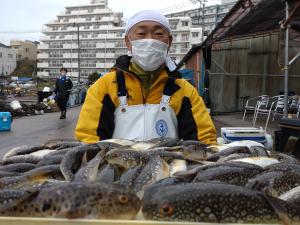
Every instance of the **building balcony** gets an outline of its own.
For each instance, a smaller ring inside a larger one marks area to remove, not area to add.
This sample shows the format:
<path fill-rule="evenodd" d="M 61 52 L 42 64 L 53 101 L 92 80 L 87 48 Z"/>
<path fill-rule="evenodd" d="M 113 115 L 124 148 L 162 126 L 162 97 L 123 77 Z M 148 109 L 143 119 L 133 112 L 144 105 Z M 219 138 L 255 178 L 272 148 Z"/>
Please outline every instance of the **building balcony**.
<path fill-rule="evenodd" d="M 77 72 L 71 71 L 73 72 L 68 72 L 68 76 L 71 77 L 73 78 L 71 79 L 75 79 L 78 78 L 78 72 Z"/>
<path fill-rule="evenodd" d="M 115 53 L 97 53 L 96 56 L 96 58 L 109 58 L 114 59 L 115 57 Z"/>
<path fill-rule="evenodd" d="M 78 45 L 74 43 L 72 44 L 63 44 L 63 49 L 77 49 L 78 47 Z"/>
<path fill-rule="evenodd" d="M 76 62 L 77 63 L 73 62 L 71 63 L 63 63 L 63 67 L 68 68 L 78 68 L 78 63 Z"/>
<path fill-rule="evenodd" d="M 115 48 L 115 43 L 97 43 L 96 46 L 96 48 L 103 48 L 101 49 L 106 48 Z"/>
<path fill-rule="evenodd" d="M 49 63 L 43 63 L 45 62 L 41 63 L 37 63 L 37 67 L 40 68 L 48 68 L 49 67 Z"/>
<path fill-rule="evenodd" d="M 96 68 L 101 68 L 99 69 L 104 68 L 110 68 L 114 66 L 114 63 L 110 62 L 106 62 L 104 63 L 98 63 L 96 64 Z"/>
<path fill-rule="evenodd" d="M 49 45 L 47 44 L 42 44 L 38 45 L 37 49 L 40 50 L 44 50 L 49 49 Z"/>
<path fill-rule="evenodd" d="M 42 33 L 46 33 L 54 31 L 53 30 L 53 29 L 48 27 L 46 28 L 42 28 Z"/>
<path fill-rule="evenodd" d="M 48 77 L 49 76 L 49 72 L 43 72 L 39 71 L 41 72 L 37 72 L 37 76 L 40 77 Z"/>
<path fill-rule="evenodd" d="M 101 22 L 114 22 L 116 18 L 114 17 L 102 17 L 100 21 Z"/>
<path fill-rule="evenodd" d="M 38 54 L 37 55 L 37 59 L 48 59 L 49 58 L 49 54 L 47 53 L 40 53 Z"/>
<path fill-rule="evenodd" d="M 57 20 L 50 20 L 47 24 L 47 25 L 50 24 L 59 24 L 59 21 Z"/>
<path fill-rule="evenodd" d="M 71 53 L 73 54 L 69 53 L 64 53 L 63 56 L 63 58 L 70 58 L 68 59 L 73 58 L 78 58 L 78 53 Z"/>
<path fill-rule="evenodd" d="M 49 36 L 41 36 L 40 39 L 40 41 L 47 41 L 51 40 Z"/>

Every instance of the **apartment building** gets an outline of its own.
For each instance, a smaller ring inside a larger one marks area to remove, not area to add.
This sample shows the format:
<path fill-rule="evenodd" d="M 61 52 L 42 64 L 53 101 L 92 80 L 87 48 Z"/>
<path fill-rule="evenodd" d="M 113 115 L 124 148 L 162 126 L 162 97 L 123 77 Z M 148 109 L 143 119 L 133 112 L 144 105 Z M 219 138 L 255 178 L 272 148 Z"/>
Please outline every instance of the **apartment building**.
<path fill-rule="evenodd" d="M 233 6 L 236 2 L 238 0 L 223 0 L 221 4 L 214 5 L 196 8 L 183 11 L 179 11 L 170 13 L 165 13 L 165 16 L 169 18 L 178 17 L 190 17 L 192 21 L 192 27 L 201 27 L 203 30 L 203 35 L 206 36 L 214 29 L 216 25 L 220 22 Z"/>
<path fill-rule="evenodd" d="M 173 38 L 172 44 L 169 53 L 171 57 L 174 61 L 178 63 L 184 56 L 192 46 L 192 44 L 195 44 L 200 42 L 201 41 L 202 33 L 202 29 L 200 28 L 191 28 L 192 24 L 191 18 L 189 17 L 176 17 L 172 18 L 168 18 L 171 27 Z"/>
<path fill-rule="evenodd" d="M 29 59 L 28 60 L 36 61 L 37 57 L 37 48 L 38 42 L 34 42 L 26 40 L 25 41 L 19 40 L 11 40 L 10 42 L 10 46 L 14 49 L 16 50 L 17 57 L 17 61 Z"/>
<path fill-rule="evenodd" d="M 86 79 L 90 74 L 96 71 L 103 73 L 107 72 L 115 63 L 115 59 L 121 55 L 127 54 L 127 49 L 124 42 L 125 26 L 122 13 L 114 12 L 107 7 L 108 0 L 91 0 L 91 3 L 87 5 L 71 6 L 65 7 L 65 11 L 58 14 L 56 20 L 48 22 L 43 30 L 44 35 L 40 39 L 42 43 L 38 46 L 38 76 L 51 77 L 56 77 L 59 73 L 59 68 L 64 67 L 68 68 L 70 77 L 78 77 L 80 72 L 80 78 Z M 181 17 L 179 18 L 169 18 L 172 28 L 174 38 L 170 54 L 175 61 L 179 62 L 192 45 L 193 41 L 197 43 L 202 34 L 201 28 L 195 28 L 191 29 L 192 23 L 191 18 L 187 17 Z M 78 35 L 79 33 L 80 59 L 80 71 L 78 67 Z"/>
<path fill-rule="evenodd" d="M 3 76 L 7 76 L 11 74 L 14 70 L 16 67 L 16 51 L 9 46 L 3 45 L 5 44 L 0 43 L 0 75 Z"/>
<path fill-rule="evenodd" d="M 41 43 L 38 47 L 38 76 L 46 76 L 54 77 L 59 74 L 59 68 L 64 67 L 69 68 L 69 76 L 78 77 L 79 68 L 78 65 L 78 37 L 79 39 L 80 56 L 79 54 L 81 77 L 85 78 L 90 74 L 96 71 L 106 72 L 108 68 L 113 66 L 117 57 L 126 53 L 123 38 L 125 28 L 122 19 L 122 13 L 116 13 L 107 7 L 107 0 L 91 0 L 91 4 L 65 7 L 65 10 L 58 15 L 56 20 L 48 22 L 43 30 L 44 35 L 40 39 Z"/>

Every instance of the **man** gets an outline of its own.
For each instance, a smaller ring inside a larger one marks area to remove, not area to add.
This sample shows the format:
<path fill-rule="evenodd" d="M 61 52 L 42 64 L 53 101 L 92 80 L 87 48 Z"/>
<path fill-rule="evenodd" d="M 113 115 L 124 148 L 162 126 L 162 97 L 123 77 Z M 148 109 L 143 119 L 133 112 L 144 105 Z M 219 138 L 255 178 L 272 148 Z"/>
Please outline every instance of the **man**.
<path fill-rule="evenodd" d="M 66 108 L 70 93 L 71 90 L 73 86 L 73 84 L 70 78 L 68 77 L 67 76 L 67 69 L 65 68 L 61 68 L 60 71 L 60 75 L 56 80 L 54 93 L 56 94 L 55 100 L 56 100 L 57 105 L 59 108 L 61 112 L 60 120 L 61 119 L 65 119 L 66 117 Z"/>
<path fill-rule="evenodd" d="M 148 10 L 139 12 L 128 21 L 126 28 L 125 42 L 128 49 L 129 55 L 119 57 L 111 72 L 103 76 L 93 85 L 89 89 L 76 126 L 75 135 L 79 140 L 88 143 L 93 143 L 103 139 L 118 138 L 143 141 L 159 137 L 170 137 L 188 140 L 199 140 L 208 144 L 216 144 L 216 131 L 204 104 L 194 87 L 185 80 L 180 78 L 180 74 L 175 70 L 176 66 L 167 54 L 172 41 L 171 29 L 167 19 L 158 12 Z"/>

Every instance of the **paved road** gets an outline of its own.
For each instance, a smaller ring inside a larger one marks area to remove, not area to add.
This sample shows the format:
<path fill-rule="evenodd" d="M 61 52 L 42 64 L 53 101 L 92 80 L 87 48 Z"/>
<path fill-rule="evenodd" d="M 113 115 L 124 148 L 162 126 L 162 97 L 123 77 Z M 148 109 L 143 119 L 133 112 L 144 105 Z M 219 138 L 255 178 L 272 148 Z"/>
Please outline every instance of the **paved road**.
<path fill-rule="evenodd" d="M 0 157 L 10 149 L 17 146 L 24 145 L 37 145 L 42 144 L 46 141 L 50 139 L 59 138 L 74 138 L 74 131 L 76 124 L 77 120 L 81 107 L 75 107 L 68 110 L 66 120 L 59 120 L 60 112 L 51 113 L 47 113 L 43 115 L 28 116 L 17 118 L 13 120 L 12 127 L 11 131 L 0 131 Z"/>

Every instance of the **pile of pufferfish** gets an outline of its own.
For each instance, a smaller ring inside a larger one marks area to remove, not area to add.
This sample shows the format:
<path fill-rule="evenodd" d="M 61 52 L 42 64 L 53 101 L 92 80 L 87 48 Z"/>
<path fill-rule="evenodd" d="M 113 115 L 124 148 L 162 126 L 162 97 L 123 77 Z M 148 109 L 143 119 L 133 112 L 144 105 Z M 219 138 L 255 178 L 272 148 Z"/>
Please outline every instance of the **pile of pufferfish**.
<path fill-rule="evenodd" d="M 138 219 L 168 221 L 208 222 L 217 223 L 280 223 L 289 224 L 300 222 L 300 161 L 292 156 L 278 152 L 269 151 L 260 146 L 239 144 L 240 146 L 221 145 L 209 146 L 198 141 L 167 138 L 159 138 L 143 142 L 136 142 L 128 140 L 114 139 L 104 140 L 94 144 L 85 144 L 75 140 L 61 139 L 50 140 L 42 145 L 34 146 L 21 146 L 13 148 L 4 155 L 0 167 L 0 216 L 29 217 L 53 217 L 74 219 L 79 218 L 102 219 L 120 219 L 125 220 Z"/>

